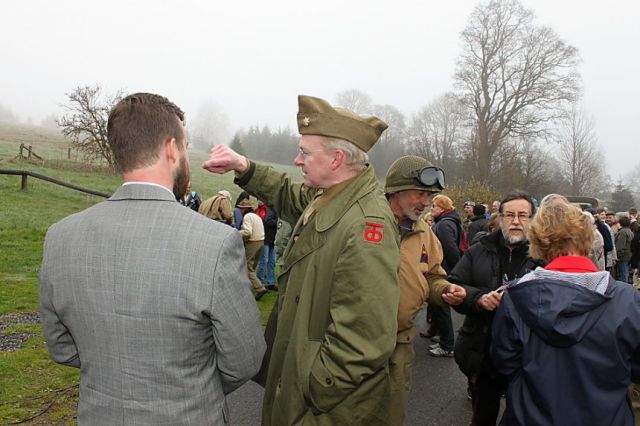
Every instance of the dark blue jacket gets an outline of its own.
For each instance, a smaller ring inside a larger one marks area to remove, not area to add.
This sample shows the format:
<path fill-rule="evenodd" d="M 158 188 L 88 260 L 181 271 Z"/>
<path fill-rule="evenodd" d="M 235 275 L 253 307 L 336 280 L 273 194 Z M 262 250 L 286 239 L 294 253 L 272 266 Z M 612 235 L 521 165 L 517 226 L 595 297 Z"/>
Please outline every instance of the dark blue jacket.
<path fill-rule="evenodd" d="M 460 259 L 461 253 L 459 246 L 462 233 L 461 219 L 455 209 L 444 213 L 434 220 L 433 231 L 440 242 L 443 250 L 443 260 L 442 265 L 448 275 L 451 272 Z"/>
<path fill-rule="evenodd" d="M 640 293 L 630 285 L 612 280 L 603 272 L 600 279 L 607 287 L 603 295 L 580 285 L 550 277 L 512 284 L 504 294 L 493 322 L 491 353 L 496 369 L 510 377 L 505 415 L 506 425 L 595 425 L 633 425 L 634 421 L 627 390 L 632 379 L 637 380 L 640 376 Z"/>

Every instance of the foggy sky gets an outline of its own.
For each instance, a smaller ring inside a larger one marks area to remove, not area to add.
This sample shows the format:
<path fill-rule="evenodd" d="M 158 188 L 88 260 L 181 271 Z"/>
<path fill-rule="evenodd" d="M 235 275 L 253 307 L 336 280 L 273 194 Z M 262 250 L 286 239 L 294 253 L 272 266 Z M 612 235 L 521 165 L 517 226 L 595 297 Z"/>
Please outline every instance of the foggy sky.
<path fill-rule="evenodd" d="M 384 0 L 352 1 L 327 0 L 311 2 L 289 0 L 212 2 L 115 0 L 110 2 L 21 0 L 2 3 L 0 15 L 0 104 L 37 123 L 51 113 L 59 114 L 66 93 L 79 85 L 100 83 L 108 93 L 122 89 L 128 92 L 148 91 L 166 96 L 192 116 L 201 103 L 212 99 L 224 109 L 234 129 L 256 124 L 295 129 L 296 94 L 309 94 L 333 101 L 337 92 L 354 88 L 369 94 L 375 103 L 395 105 L 409 118 L 421 107 L 452 88 L 455 63 L 462 45 L 459 37 L 477 1 Z M 637 153 L 640 146 L 636 124 L 640 121 L 639 90 L 640 66 L 640 3 L 635 0 L 604 2 L 592 0 L 523 0 L 524 5 L 534 11 L 540 24 L 551 26 L 560 37 L 580 50 L 584 94 L 583 105 L 595 120 L 599 142 L 606 154 L 607 171 L 615 180 L 640 162 Z"/>

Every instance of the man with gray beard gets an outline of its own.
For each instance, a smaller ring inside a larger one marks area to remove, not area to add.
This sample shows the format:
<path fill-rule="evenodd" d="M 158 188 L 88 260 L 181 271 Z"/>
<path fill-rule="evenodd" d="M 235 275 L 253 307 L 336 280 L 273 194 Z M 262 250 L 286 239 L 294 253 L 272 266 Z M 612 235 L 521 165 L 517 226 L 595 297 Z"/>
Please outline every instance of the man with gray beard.
<path fill-rule="evenodd" d="M 473 414 L 471 425 L 475 426 L 496 425 L 500 404 L 500 399 L 507 387 L 507 377 L 498 373 L 489 356 L 490 332 L 495 310 L 499 306 L 504 286 L 507 282 L 523 276 L 541 264 L 534 261 L 529 255 L 526 233 L 531 218 L 535 211 L 535 207 L 530 196 L 522 191 L 514 191 L 506 196 L 501 202 L 499 210 L 499 221 L 500 229 L 483 237 L 466 251 L 449 276 L 449 281 L 463 286 L 468 294 L 465 300 L 453 308 L 466 316 L 455 345 L 454 354 L 456 362 L 463 373 L 469 377 L 471 393 Z"/>

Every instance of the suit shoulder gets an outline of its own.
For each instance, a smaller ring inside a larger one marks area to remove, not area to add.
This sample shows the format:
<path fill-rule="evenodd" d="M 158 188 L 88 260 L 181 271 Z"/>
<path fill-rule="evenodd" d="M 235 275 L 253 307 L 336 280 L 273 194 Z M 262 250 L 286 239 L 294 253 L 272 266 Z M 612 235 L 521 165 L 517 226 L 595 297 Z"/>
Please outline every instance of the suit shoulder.
<path fill-rule="evenodd" d="M 91 218 L 98 211 L 105 205 L 106 201 L 101 201 L 103 202 L 98 203 L 83 210 L 69 215 L 60 220 L 49 227 L 48 233 L 62 232 L 66 232 L 67 229 L 77 227 L 80 223 L 85 221 Z"/>

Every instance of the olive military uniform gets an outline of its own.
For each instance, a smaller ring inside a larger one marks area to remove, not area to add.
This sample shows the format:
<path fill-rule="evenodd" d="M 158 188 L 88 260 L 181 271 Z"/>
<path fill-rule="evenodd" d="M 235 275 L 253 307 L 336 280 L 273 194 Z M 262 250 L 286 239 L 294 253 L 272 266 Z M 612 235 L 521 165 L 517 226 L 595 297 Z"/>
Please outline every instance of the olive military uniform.
<path fill-rule="evenodd" d="M 390 397 L 388 362 L 395 345 L 397 327 L 396 318 L 399 299 L 398 277 L 399 255 L 398 239 L 394 218 L 369 166 L 357 176 L 331 188 L 318 197 L 318 190 L 291 183 L 288 177 L 268 167 L 251 163 L 248 171 L 236 179 L 236 183 L 271 206 L 283 220 L 296 224 L 284 256 L 284 265 L 278 280 L 279 291 L 277 330 L 272 350 L 264 398 L 262 421 L 264 425 L 379 425 L 389 425 Z"/>

